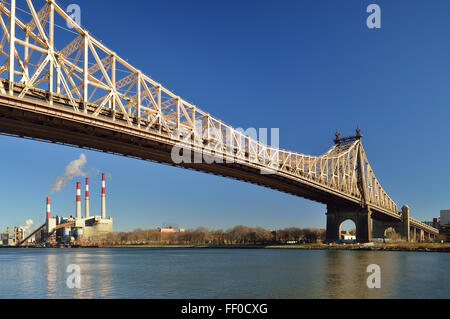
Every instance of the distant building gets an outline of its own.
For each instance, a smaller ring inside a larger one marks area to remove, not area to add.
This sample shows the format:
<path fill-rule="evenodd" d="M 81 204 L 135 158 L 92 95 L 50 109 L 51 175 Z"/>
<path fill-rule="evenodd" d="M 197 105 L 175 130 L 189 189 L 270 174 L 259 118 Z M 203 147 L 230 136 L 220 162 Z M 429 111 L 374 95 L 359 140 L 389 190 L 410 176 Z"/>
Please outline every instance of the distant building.
<path fill-rule="evenodd" d="M 341 234 L 341 239 L 347 241 L 351 241 L 356 240 L 356 236 L 355 235 L 347 234 L 343 234 L 342 236 Z"/>
<path fill-rule="evenodd" d="M 354 241 L 356 240 L 356 236 L 346 231 L 342 231 L 341 234 L 341 240 L 346 241 Z"/>
<path fill-rule="evenodd" d="M 158 228 L 158 230 L 160 233 L 164 233 L 169 234 L 176 233 L 180 232 L 181 233 L 185 232 L 185 229 L 178 229 L 180 230 L 175 229 L 171 226 L 163 228 Z"/>
<path fill-rule="evenodd" d="M 440 213 L 440 217 L 439 226 L 440 234 L 445 238 L 446 242 L 450 242 L 450 210 L 441 210 Z"/>
<path fill-rule="evenodd" d="M 13 230 L 14 231 L 10 231 L 9 226 L 6 231 L 6 232 L 2 233 L 1 236 L 1 245 L 6 246 L 17 246 L 24 238 L 25 231 L 24 228 L 16 226 Z"/>
<path fill-rule="evenodd" d="M 450 225 L 450 210 L 441 210 L 440 213 L 440 224 L 441 226 Z"/>
<path fill-rule="evenodd" d="M 178 232 L 174 229 L 170 227 L 166 228 L 158 228 L 158 231 L 161 233 L 174 233 Z"/>
<path fill-rule="evenodd" d="M 431 225 L 435 228 L 439 229 L 440 225 L 440 218 L 433 218 L 433 225 Z"/>

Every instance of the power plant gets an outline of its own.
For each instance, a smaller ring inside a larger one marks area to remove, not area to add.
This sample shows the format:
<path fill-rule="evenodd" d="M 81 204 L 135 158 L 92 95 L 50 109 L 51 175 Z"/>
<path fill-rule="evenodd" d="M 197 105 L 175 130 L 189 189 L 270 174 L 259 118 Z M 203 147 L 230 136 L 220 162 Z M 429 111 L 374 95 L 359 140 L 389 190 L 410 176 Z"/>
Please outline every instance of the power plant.
<path fill-rule="evenodd" d="M 25 231 L 24 228 L 16 226 L 11 232 L 9 226 L 6 231 L 6 232 L 2 233 L 1 236 L 1 240 L 0 245 L 5 246 L 16 246 L 23 241 Z"/>
<path fill-rule="evenodd" d="M 89 193 L 89 178 L 85 179 L 85 213 L 83 218 L 81 211 L 81 186 L 80 182 L 76 182 L 76 208 L 75 217 L 71 216 L 67 217 L 55 216 L 51 216 L 51 202 L 48 196 L 46 200 L 46 222 L 25 238 L 24 237 L 24 229 L 20 227 L 15 227 L 13 232 L 10 232 L 8 227 L 7 232 L 2 234 L 0 243 L 4 246 L 21 246 L 29 244 L 29 240 L 34 236 L 34 245 L 44 247 L 58 245 L 79 245 L 85 242 L 99 241 L 104 240 L 107 235 L 113 232 L 113 217 L 106 217 L 106 195 L 105 174 L 102 174 L 101 205 L 101 215 L 95 215 L 91 216 L 90 212 Z"/>

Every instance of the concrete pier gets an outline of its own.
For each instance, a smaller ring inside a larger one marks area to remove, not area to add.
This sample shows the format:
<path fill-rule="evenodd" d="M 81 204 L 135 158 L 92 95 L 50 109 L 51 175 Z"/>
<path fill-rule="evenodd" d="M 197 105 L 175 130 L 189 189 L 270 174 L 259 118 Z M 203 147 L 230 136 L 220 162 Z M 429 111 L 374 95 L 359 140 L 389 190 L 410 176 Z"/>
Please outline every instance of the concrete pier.
<path fill-rule="evenodd" d="M 373 220 L 373 236 L 376 238 L 384 238 L 386 234 L 386 230 L 390 228 L 394 229 L 396 233 L 400 235 L 403 240 L 409 242 L 411 237 L 410 230 L 410 221 L 409 217 L 410 215 L 410 211 L 409 207 L 405 205 L 402 209 L 401 215 L 402 217 L 400 222 L 390 221 L 383 221 Z"/>
<path fill-rule="evenodd" d="M 348 220 L 352 220 L 356 226 L 356 240 L 361 243 L 372 242 L 372 233 L 371 212 L 369 208 L 339 206 L 335 205 L 327 205 L 327 219 L 326 242 L 334 242 L 340 240 L 342 223 Z"/>

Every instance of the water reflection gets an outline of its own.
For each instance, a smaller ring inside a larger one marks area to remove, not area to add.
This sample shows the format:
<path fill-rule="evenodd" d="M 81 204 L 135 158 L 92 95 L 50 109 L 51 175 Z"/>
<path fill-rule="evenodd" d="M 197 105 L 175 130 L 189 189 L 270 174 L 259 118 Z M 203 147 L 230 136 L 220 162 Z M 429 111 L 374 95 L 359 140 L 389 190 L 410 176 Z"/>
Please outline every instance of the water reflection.
<path fill-rule="evenodd" d="M 405 252 L 336 251 L 209 249 L 174 250 L 168 249 L 57 249 L 22 250 L 0 250 L 0 298 L 450 298 L 450 278 L 446 273 L 450 266 L 450 254 Z M 381 289 L 369 289 L 366 284 L 369 274 L 366 270 L 371 263 L 381 266 Z M 81 289 L 70 289 L 67 285 L 67 266 L 77 264 L 81 269 Z"/>
<path fill-rule="evenodd" d="M 74 264 L 80 267 L 80 274 L 81 278 L 80 282 L 81 286 L 80 288 L 72 288 L 71 290 L 72 294 L 72 298 L 80 299 L 83 298 L 92 298 L 93 296 L 92 289 L 91 284 L 92 286 L 92 271 L 91 266 L 92 268 L 92 263 L 87 260 L 88 255 L 83 252 L 79 250 L 75 250 L 70 261 L 70 264 Z"/>
<path fill-rule="evenodd" d="M 107 298 L 112 293 L 111 284 L 113 278 L 112 273 L 113 264 L 111 260 L 111 255 L 101 253 L 96 255 L 96 262 L 95 266 L 97 270 L 98 275 L 95 279 L 96 286 L 98 287 L 98 298 Z"/>
<path fill-rule="evenodd" d="M 47 298 L 51 298 L 55 297 L 57 290 L 57 281 L 58 267 L 58 263 L 56 262 L 57 256 L 51 252 L 50 252 L 44 257 L 45 263 L 45 267 L 46 289 L 46 294 Z"/>
<path fill-rule="evenodd" d="M 398 288 L 403 278 L 402 274 L 400 270 L 403 268 L 404 254 L 396 252 L 362 252 L 340 251 L 327 251 L 326 255 L 327 275 L 325 280 L 326 284 L 326 298 L 388 298 L 399 293 Z M 371 289 L 367 287 L 367 279 L 373 272 L 367 272 L 367 267 L 373 264 L 380 266 L 381 274 L 381 288 L 375 288 Z"/>
<path fill-rule="evenodd" d="M 111 270 L 113 266 L 111 259 L 111 255 L 103 253 L 100 251 L 77 249 L 79 250 L 72 250 L 75 252 L 67 256 L 64 263 L 66 268 L 72 264 L 78 265 L 80 267 L 81 275 L 81 288 L 75 288 L 71 289 L 67 287 L 70 297 L 76 299 L 107 298 L 111 291 L 112 272 Z M 66 273 L 66 277 L 70 276 L 70 273 Z"/>

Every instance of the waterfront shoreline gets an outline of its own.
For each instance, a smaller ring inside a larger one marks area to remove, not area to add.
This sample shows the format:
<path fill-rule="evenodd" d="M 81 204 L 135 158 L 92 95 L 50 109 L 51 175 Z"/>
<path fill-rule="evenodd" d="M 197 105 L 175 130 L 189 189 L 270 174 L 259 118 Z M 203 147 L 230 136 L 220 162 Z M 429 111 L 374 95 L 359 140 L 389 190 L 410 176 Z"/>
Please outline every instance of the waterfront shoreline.
<path fill-rule="evenodd" d="M 120 246 L 104 245 L 98 247 L 101 248 L 143 248 L 166 249 L 245 249 L 282 249 L 305 250 L 351 250 L 356 251 L 360 250 L 377 251 L 401 251 L 434 252 L 450 252 L 450 244 L 425 244 L 403 243 L 399 243 L 397 244 L 349 244 L 345 245 L 341 244 L 333 244 L 329 245 L 325 244 L 311 244 L 289 245 L 118 245 Z"/>
<path fill-rule="evenodd" d="M 95 248 L 122 249 L 127 248 L 144 249 L 142 248 L 151 249 L 258 249 L 283 250 L 287 249 L 294 250 L 340 250 L 363 251 L 396 251 L 419 252 L 450 252 L 450 244 L 422 243 L 390 243 L 388 244 L 377 243 L 373 244 L 309 244 L 275 245 L 188 245 L 140 244 L 107 245 L 97 244 L 83 246 L 61 247 L 35 247 L 31 246 L 25 247 L 14 247 L 0 246 L 0 248 L 8 249 L 28 249 L 26 248 L 40 249 L 53 248 L 51 249 L 78 248 Z"/>

